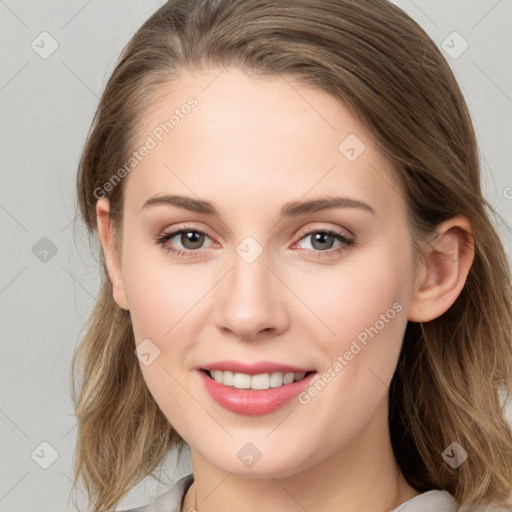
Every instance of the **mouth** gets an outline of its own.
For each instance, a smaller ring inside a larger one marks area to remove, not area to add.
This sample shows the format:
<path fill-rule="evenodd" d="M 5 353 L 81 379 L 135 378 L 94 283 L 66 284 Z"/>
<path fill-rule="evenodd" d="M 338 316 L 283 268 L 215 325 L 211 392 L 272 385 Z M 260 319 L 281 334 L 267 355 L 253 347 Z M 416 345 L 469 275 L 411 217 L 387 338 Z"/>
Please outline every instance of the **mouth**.
<path fill-rule="evenodd" d="M 231 388 L 256 391 L 284 387 L 299 381 L 306 379 L 310 375 L 316 373 L 316 371 L 296 372 L 277 372 L 254 374 L 250 374 L 235 372 L 227 370 L 211 370 L 202 368 L 201 371 L 211 379 L 218 383 Z"/>
<path fill-rule="evenodd" d="M 243 415 L 253 416 L 269 414 L 275 411 L 289 403 L 306 388 L 311 385 L 317 371 L 309 366 L 295 365 L 283 362 L 267 360 L 254 361 L 230 360 L 217 360 L 217 361 L 199 365 L 196 369 L 201 378 L 202 384 L 209 395 L 219 405 L 231 412 Z"/>

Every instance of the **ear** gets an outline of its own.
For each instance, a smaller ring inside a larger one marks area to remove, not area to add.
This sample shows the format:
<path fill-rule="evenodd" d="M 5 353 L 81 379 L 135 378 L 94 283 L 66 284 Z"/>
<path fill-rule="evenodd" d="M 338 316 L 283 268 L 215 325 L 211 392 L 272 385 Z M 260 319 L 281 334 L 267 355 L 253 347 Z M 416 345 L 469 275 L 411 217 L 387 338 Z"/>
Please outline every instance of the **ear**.
<path fill-rule="evenodd" d="M 127 302 L 122 274 L 120 257 L 114 246 L 114 233 L 110 215 L 109 199 L 105 198 L 100 198 L 96 204 L 96 208 L 98 232 L 106 262 L 108 273 L 112 286 L 113 297 L 118 306 L 125 310 L 129 310 Z"/>
<path fill-rule="evenodd" d="M 440 316 L 451 307 L 459 295 L 464 286 L 474 258 L 474 244 L 470 222 L 464 216 L 457 216 L 440 224 L 437 229 L 437 234 L 433 240 L 427 244 L 423 256 L 423 261 L 418 270 L 416 287 L 413 293 L 408 312 L 408 319 L 414 322 L 427 322 Z"/>

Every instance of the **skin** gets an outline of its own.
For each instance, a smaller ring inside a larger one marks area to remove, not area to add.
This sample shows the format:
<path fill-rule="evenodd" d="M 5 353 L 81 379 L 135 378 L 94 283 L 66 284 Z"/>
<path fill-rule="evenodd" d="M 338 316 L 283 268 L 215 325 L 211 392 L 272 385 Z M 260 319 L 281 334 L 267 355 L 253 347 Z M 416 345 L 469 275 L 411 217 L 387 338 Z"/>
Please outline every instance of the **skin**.
<path fill-rule="evenodd" d="M 429 321 L 449 309 L 462 289 L 473 258 L 473 247 L 463 234 L 472 231 L 466 219 L 460 216 L 440 225 L 437 239 L 424 247 L 417 269 L 413 264 L 414 255 L 405 202 L 396 177 L 366 129 L 344 104 L 320 90 L 283 77 L 253 78 L 237 70 L 213 71 L 184 76 L 140 123 L 140 142 L 173 111 L 193 95 L 199 103 L 126 177 L 121 253 L 114 251 L 108 199 L 97 202 L 98 229 L 117 305 L 130 311 L 137 345 L 148 338 L 161 353 L 149 366 L 139 365 L 149 389 L 165 416 L 190 447 L 195 481 L 186 495 L 183 512 L 194 506 L 195 492 L 199 512 L 222 511 L 389 511 L 418 494 L 405 480 L 394 460 L 388 429 L 388 387 L 395 370 L 407 321 Z M 225 359 L 284 362 L 317 369 L 320 375 L 348 350 L 354 338 L 398 302 L 402 310 L 305 406 L 295 399 L 271 414 L 251 417 L 231 413 L 214 402 L 203 386 L 195 367 Z M 278 212 L 286 202 L 342 195 L 368 203 L 375 213 L 356 207 L 337 208 L 281 219 Z M 179 194 L 214 202 L 220 216 L 194 212 L 163 204 L 141 209 L 147 198 L 163 194 Z M 172 239 L 175 248 L 197 252 L 180 258 L 154 241 L 160 234 L 184 227 L 209 233 L 197 250 L 177 235 Z M 305 231 L 333 229 L 356 241 L 335 254 L 342 243 L 334 238 L 319 246 Z M 337 146 L 350 134 L 356 134 L 366 148 L 355 161 L 349 161 Z M 253 237 L 264 252 L 249 264 L 235 250 L 248 235 Z M 249 441 L 263 454 L 251 468 L 242 464 L 236 453 Z"/>

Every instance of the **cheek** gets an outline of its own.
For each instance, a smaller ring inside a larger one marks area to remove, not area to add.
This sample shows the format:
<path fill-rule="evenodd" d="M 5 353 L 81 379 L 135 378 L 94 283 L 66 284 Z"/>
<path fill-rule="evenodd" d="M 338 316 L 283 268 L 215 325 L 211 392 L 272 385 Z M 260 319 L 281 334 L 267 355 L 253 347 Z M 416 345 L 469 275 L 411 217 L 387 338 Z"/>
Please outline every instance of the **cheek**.
<path fill-rule="evenodd" d="M 299 293 L 306 294 L 308 304 L 322 322 L 312 317 L 308 324 L 316 341 L 327 356 L 325 363 L 327 368 L 338 362 L 337 368 L 342 376 L 333 387 L 350 388 L 354 396 L 362 396 L 373 387 L 385 389 L 382 384 L 388 385 L 396 367 L 407 321 L 407 312 L 412 282 L 412 253 L 404 249 L 406 244 L 391 244 L 366 253 L 364 258 L 352 258 L 329 273 L 320 274 L 303 281 Z"/>
<path fill-rule="evenodd" d="M 123 275 L 126 294 L 131 316 L 135 337 L 138 343 L 145 338 L 154 338 L 155 342 L 160 345 L 179 333 L 182 325 L 187 323 L 187 315 L 193 311 L 195 306 L 208 289 L 208 272 L 200 272 L 192 265 L 183 265 L 172 263 L 166 259 L 164 250 L 144 249 L 138 248 L 127 240 L 126 249 L 126 257 L 123 261 Z"/>
<path fill-rule="evenodd" d="M 330 343 L 330 339 L 345 339 L 354 337 L 366 328 L 374 324 L 391 309 L 387 316 L 394 318 L 397 309 L 406 310 L 406 304 L 409 299 L 412 278 L 410 261 L 406 254 L 398 255 L 392 247 L 367 253 L 364 258 L 354 258 L 326 272 L 318 272 L 307 277 L 296 277 L 297 289 L 311 309 L 325 325 L 325 342 Z M 401 307 L 392 308 L 394 303 L 399 303 Z"/>
<path fill-rule="evenodd" d="M 199 310 L 197 302 L 207 291 L 206 275 L 183 265 L 174 265 L 166 264 L 165 257 L 155 257 L 155 251 L 138 249 L 135 244 L 126 243 L 126 257 L 123 261 L 123 276 L 136 345 L 144 347 L 139 354 L 139 366 L 148 389 L 163 413 L 177 431 L 186 431 L 190 426 L 187 422 L 187 415 L 183 415 L 183 406 L 190 402 L 190 395 L 187 391 L 187 384 L 184 380 L 182 370 L 189 346 L 196 339 L 191 320 Z M 149 364 L 141 357 L 141 353 L 149 353 Z"/>

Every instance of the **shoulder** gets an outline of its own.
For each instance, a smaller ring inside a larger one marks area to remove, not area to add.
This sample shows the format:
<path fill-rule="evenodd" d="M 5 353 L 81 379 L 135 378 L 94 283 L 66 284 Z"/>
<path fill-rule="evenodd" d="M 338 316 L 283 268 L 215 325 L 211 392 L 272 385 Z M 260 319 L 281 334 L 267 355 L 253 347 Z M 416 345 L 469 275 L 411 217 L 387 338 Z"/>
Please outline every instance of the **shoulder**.
<path fill-rule="evenodd" d="M 458 503 L 449 492 L 442 490 L 432 490 L 421 494 L 404 503 L 397 508 L 390 512 L 457 512 Z M 467 512 L 491 512 L 490 508 L 483 506 L 475 506 L 465 510 Z"/>
<path fill-rule="evenodd" d="M 458 503 L 455 500 L 447 491 L 437 490 L 432 490 L 421 494 L 404 503 L 392 511 L 390 512 L 455 512 Z"/>
<path fill-rule="evenodd" d="M 180 512 L 182 499 L 185 495 L 186 491 L 193 481 L 193 474 L 191 473 L 178 480 L 167 490 L 157 496 L 154 500 L 147 504 L 140 507 L 121 510 L 118 512 Z"/>

